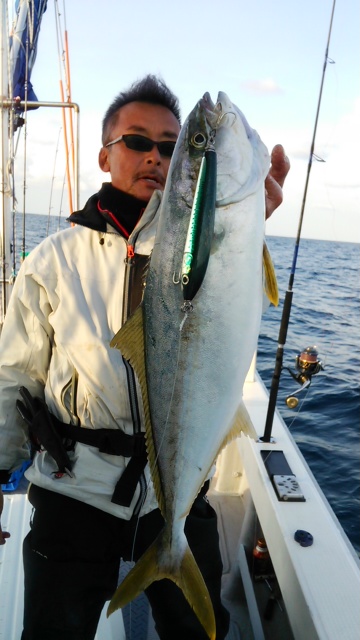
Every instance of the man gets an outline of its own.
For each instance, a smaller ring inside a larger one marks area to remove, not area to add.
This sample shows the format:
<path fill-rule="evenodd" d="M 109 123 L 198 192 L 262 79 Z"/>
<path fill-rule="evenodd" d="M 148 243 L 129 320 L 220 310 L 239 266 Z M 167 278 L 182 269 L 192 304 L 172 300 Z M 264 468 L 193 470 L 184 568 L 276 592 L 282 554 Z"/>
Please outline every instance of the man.
<path fill-rule="evenodd" d="M 47 238 L 26 258 L 16 282 L 2 333 L 0 349 L 0 482 L 6 482 L 11 471 L 29 457 L 29 426 L 34 447 L 39 440 L 47 451 L 38 452 L 26 475 L 31 483 L 29 499 L 35 509 L 30 532 L 24 541 L 25 603 L 23 640 L 91 640 L 95 634 L 101 610 L 117 586 L 120 558 L 137 560 L 164 525 L 151 486 L 142 436 L 143 410 L 135 374 L 117 350 L 109 348 L 111 339 L 141 299 L 141 270 L 154 242 L 160 191 L 164 188 L 172 151 L 180 129 L 179 103 L 163 82 L 150 75 L 121 94 L 108 109 L 103 121 L 103 146 L 99 155 L 100 168 L 111 175 L 111 184 L 107 183 L 71 219 L 77 226 Z M 221 565 L 215 515 L 204 497 L 207 485 L 196 500 L 187 520 L 186 534 L 211 595 L 216 618 L 218 640 L 226 636 L 229 617 L 220 600 Z M 160 639 L 203 639 L 207 636 L 181 593 L 171 581 L 159 581 L 146 589 Z M 281 188 L 290 165 L 279 145 L 272 154 L 272 167 L 266 182 L 268 216 L 282 200 Z M 0 544 L 10 535 L 0 530 Z M 44 398 L 46 404 L 34 398 Z"/>

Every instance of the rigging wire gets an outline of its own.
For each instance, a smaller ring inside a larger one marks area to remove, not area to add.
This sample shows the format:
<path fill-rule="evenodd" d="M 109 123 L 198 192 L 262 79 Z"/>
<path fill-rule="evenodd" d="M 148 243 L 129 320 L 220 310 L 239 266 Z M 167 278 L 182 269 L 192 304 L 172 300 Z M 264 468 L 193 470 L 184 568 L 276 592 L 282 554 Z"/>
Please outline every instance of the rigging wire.
<path fill-rule="evenodd" d="M 65 103 L 65 95 L 63 77 L 64 77 L 66 93 L 66 101 L 70 103 L 71 99 L 70 72 L 68 40 L 66 26 L 65 3 L 63 3 L 64 27 L 64 40 L 61 35 L 62 31 L 61 22 L 61 13 L 58 6 L 58 1 L 56 0 L 54 3 L 58 50 L 60 81 L 59 79 L 61 101 Z M 66 109 L 62 108 L 62 115 L 64 135 L 64 140 L 66 163 L 66 169 L 68 193 L 69 213 L 71 214 L 74 210 L 73 206 L 72 185 L 69 161 L 70 154 L 69 149 L 68 130 Z M 72 112 L 68 114 L 69 119 L 70 139 L 70 145 L 72 160 L 72 169 L 74 174 L 75 168 L 75 154 L 74 145 L 73 122 Z"/>
<path fill-rule="evenodd" d="M 14 165 L 14 160 L 19 143 L 20 131 L 18 133 L 16 145 L 14 145 L 14 135 L 15 131 L 14 126 L 14 107 L 9 112 L 9 155 L 6 170 L 7 189 L 10 191 L 12 224 L 11 223 L 12 237 L 11 241 L 12 247 L 12 272 L 10 278 L 10 283 L 14 282 L 16 275 L 16 206 L 17 202 L 15 194 Z M 13 81 L 9 48 L 8 47 L 7 66 L 7 71 L 9 90 L 9 94 L 13 96 Z M 9 8 L 6 2 L 6 24 L 9 25 Z M 3 266 L 3 279 L 5 277 L 6 266 Z M 3 285 L 2 290 L 5 291 L 5 281 L 3 280 Z M 7 252 L 5 248 L 3 250 L 3 255 L 5 256 Z M 5 222 L 3 222 L 3 229 L 5 226 Z M 6 304 L 4 305 L 4 312 L 6 308 Z M 4 233 L 3 240 L 6 238 Z M 13 38 L 16 36 L 13 33 Z"/>
<path fill-rule="evenodd" d="M 284 303 L 278 339 L 278 346 L 276 356 L 275 366 L 270 389 L 268 410 L 266 420 L 264 434 L 260 439 L 264 442 L 270 442 L 274 415 L 275 411 L 280 379 L 282 368 L 284 350 L 289 322 L 293 295 L 293 286 L 300 241 L 310 175 L 313 159 L 318 159 L 314 152 L 316 135 L 321 103 L 325 74 L 328 63 L 333 64 L 334 62 L 328 55 L 336 0 L 333 0 L 329 31 L 325 53 L 322 75 L 312 140 L 311 145 L 301 209 L 295 243 L 292 265 L 289 279 L 288 288 L 285 295 Z"/>
<path fill-rule="evenodd" d="M 17 267 L 16 260 L 16 226 L 17 228 L 16 219 L 17 202 L 15 194 L 14 161 L 17 151 L 20 135 L 20 129 L 18 133 L 16 144 L 14 144 L 15 125 L 15 112 L 14 107 L 9 110 L 9 127 L 8 150 L 8 157 L 6 169 L 6 185 L 5 190 L 10 194 L 11 208 L 11 249 L 10 251 L 12 263 L 12 270 L 9 279 L 9 284 L 13 284 L 15 280 Z M 7 52 L 7 76 L 8 80 L 9 94 L 13 96 L 13 81 L 10 51 L 8 47 Z M 7 264 L 3 264 L 2 269 L 2 290 L 5 296 L 5 279 Z M 6 25 L 10 24 L 10 19 L 8 3 L 6 3 Z M 3 257 L 7 255 L 7 248 L 3 247 Z M 3 308 L 2 317 L 7 305 L 5 301 Z M 15 39 L 18 35 L 13 33 L 11 38 Z M 3 228 L 5 228 L 6 221 L 3 221 Z M 2 240 L 5 241 L 5 233 Z"/>
<path fill-rule="evenodd" d="M 1 233 L 0 270 L 0 317 L 4 317 L 7 306 L 7 287 L 15 282 L 19 261 L 26 256 L 26 206 L 28 182 L 27 177 L 28 156 L 30 151 L 29 144 L 27 115 L 29 110 L 38 108 L 32 98 L 32 86 L 30 80 L 31 73 L 36 57 L 36 45 L 39 34 L 38 26 L 46 9 L 46 1 L 42 0 L 37 8 L 34 0 L 26 0 L 17 4 L 10 16 L 9 3 L 5 1 L 3 9 L 4 32 L 11 33 L 8 42 L 6 61 L 7 94 L 9 103 L 8 124 L 7 160 L 3 167 L 4 195 L 8 196 L 6 204 L 2 209 L 1 229 L 6 229 L 6 233 Z M 16 196 L 15 165 L 22 129 L 24 129 L 22 186 L 18 185 L 18 190 L 22 191 L 23 203 L 19 209 Z M 68 191 L 71 191 L 71 184 L 75 185 L 77 199 L 77 169 L 75 165 L 77 149 L 74 142 L 72 113 L 70 109 L 71 149 L 73 161 L 73 172 L 72 181 L 68 173 Z M 70 71 L 67 33 L 66 36 L 66 60 L 65 69 L 67 101 L 71 107 Z M 20 54 L 24 61 L 22 80 L 14 84 L 14 73 Z M 67 151 L 65 162 L 69 163 L 69 155 Z M 72 195 L 69 210 L 72 211 Z"/>
<path fill-rule="evenodd" d="M 37 38 L 35 27 L 35 19 L 43 14 L 47 5 L 41 4 L 37 10 L 33 0 L 28 0 L 26 10 L 27 14 L 26 27 L 19 21 L 20 7 L 16 8 L 16 18 L 13 17 L 13 29 L 11 34 L 12 42 L 16 42 L 19 49 L 23 51 L 25 57 L 24 98 L 22 112 L 18 111 L 17 103 L 21 99 L 14 95 L 13 76 L 15 65 L 14 54 L 8 56 L 8 90 L 10 99 L 14 99 L 14 103 L 9 112 L 9 160 L 8 173 L 11 177 L 12 221 L 12 274 L 10 279 L 12 284 L 16 278 L 17 262 L 16 215 L 17 211 L 17 202 L 15 194 L 15 158 L 17 153 L 22 127 L 24 127 L 24 137 L 23 178 L 22 182 L 23 194 L 22 219 L 20 259 L 22 261 L 26 254 L 26 198 L 27 184 L 26 180 L 27 166 L 27 143 L 28 139 L 27 124 L 28 103 L 30 83 L 30 75 L 36 54 L 35 45 Z M 25 44 L 22 40 L 22 33 L 26 33 Z M 16 145 L 14 141 L 14 134 L 18 131 Z M 9 16 L 7 12 L 7 24 L 9 24 Z"/>
<path fill-rule="evenodd" d="M 60 128 L 55 153 L 53 171 L 51 183 L 48 214 L 47 227 L 46 235 L 49 236 L 50 220 L 52 205 L 52 199 L 55 176 L 56 164 L 59 147 L 59 143 L 61 132 L 61 126 Z"/>
<path fill-rule="evenodd" d="M 0 303 L 0 313 L 1 323 L 3 320 L 5 315 L 7 304 L 7 240 L 4 231 L 6 227 L 6 218 L 4 202 L 4 195 L 9 193 L 11 189 L 11 183 L 10 179 L 11 171 L 11 160 L 7 162 L 5 170 L 3 165 L 4 159 L 4 152 L 2 155 L 2 168 L 3 174 L 2 178 L 3 182 L 2 193 L 1 228 L 1 285 L 0 290 L 1 294 Z M 8 26 L 9 22 L 8 4 L 6 3 L 3 8 L 5 15 L 5 22 Z M 6 61 L 8 78 L 10 76 L 10 59 L 9 50 L 7 50 L 7 57 Z M 2 56 L 4 52 L 2 48 L 1 63 L 3 64 Z"/>
<path fill-rule="evenodd" d="M 23 200 L 22 223 L 21 257 L 21 261 L 25 260 L 26 238 L 26 190 L 27 186 L 26 181 L 27 152 L 27 140 L 28 136 L 27 129 L 27 112 L 28 90 L 28 75 L 29 71 L 28 67 L 29 59 L 29 26 L 31 21 L 30 17 L 31 13 L 29 9 L 29 19 L 27 23 L 27 34 L 25 46 L 25 56 L 26 60 L 25 71 L 25 80 L 24 87 L 25 91 L 24 100 L 24 149 L 23 171 L 24 173 L 23 186 Z"/>
<path fill-rule="evenodd" d="M 57 231 L 61 230 L 60 229 L 60 225 L 62 213 L 63 199 L 64 198 L 65 186 L 66 172 L 64 172 L 63 180 L 62 185 L 61 195 L 60 199 L 58 217 L 58 224 Z"/>
<path fill-rule="evenodd" d="M 30 73 L 35 57 L 35 53 L 34 46 L 36 38 L 35 27 L 35 16 L 36 8 L 33 0 L 29 0 L 27 10 L 26 32 L 25 49 L 20 42 L 20 46 L 24 48 L 25 58 L 24 98 L 23 122 L 24 130 L 24 148 L 23 171 L 23 199 L 22 222 L 22 233 L 20 257 L 22 262 L 26 255 L 26 197 L 27 183 L 26 179 L 27 161 L 27 147 L 28 135 L 27 122 L 29 87 Z M 14 245 L 13 258 L 15 266 L 14 275 L 16 271 L 16 262 L 15 239 L 14 237 Z M 39 9 L 40 13 L 43 13 L 45 9 L 42 5 Z M 15 207 L 13 207 L 13 214 L 15 218 Z M 12 81 L 12 72 L 9 75 Z M 13 91 L 11 90 L 11 97 L 13 97 Z M 15 230 L 15 223 L 13 227 Z"/>

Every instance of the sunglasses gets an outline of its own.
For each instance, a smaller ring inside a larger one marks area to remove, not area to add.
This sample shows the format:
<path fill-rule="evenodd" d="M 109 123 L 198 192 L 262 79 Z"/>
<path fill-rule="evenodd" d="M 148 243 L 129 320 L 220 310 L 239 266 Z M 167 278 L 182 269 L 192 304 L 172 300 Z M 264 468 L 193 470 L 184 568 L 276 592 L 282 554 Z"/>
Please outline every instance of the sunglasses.
<path fill-rule="evenodd" d="M 119 142 L 123 141 L 128 149 L 140 152 L 150 152 L 156 144 L 161 156 L 169 158 L 172 156 L 176 142 L 174 141 L 170 141 L 156 142 L 144 136 L 135 134 L 127 134 L 120 136 L 114 140 L 106 144 L 105 147 L 108 147 Z"/>

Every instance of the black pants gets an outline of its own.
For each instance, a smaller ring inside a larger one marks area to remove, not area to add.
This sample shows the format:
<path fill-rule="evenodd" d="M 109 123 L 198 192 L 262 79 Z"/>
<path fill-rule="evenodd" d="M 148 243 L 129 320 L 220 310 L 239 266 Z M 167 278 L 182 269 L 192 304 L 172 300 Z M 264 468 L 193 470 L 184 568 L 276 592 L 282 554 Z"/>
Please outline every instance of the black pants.
<path fill-rule="evenodd" d="M 35 509 L 31 530 L 25 539 L 23 547 L 25 578 L 24 627 L 21 640 L 93 640 L 104 603 L 112 597 L 118 583 L 120 560 L 138 559 L 155 538 L 163 526 L 163 519 L 158 509 L 141 518 L 125 521 L 78 501 L 32 485 L 30 489 L 29 498 Z M 206 582 L 213 603 L 217 625 L 217 640 L 225 638 L 229 624 L 229 617 L 220 600 L 222 565 L 219 549 L 215 512 L 201 494 L 196 500 L 187 519 L 185 530 L 192 551 Z M 145 592 L 151 605 L 158 635 L 163 640 L 206 640 L 207 636 L 178 587 L 171 580 L 161 580 L 153 583 Z"/>

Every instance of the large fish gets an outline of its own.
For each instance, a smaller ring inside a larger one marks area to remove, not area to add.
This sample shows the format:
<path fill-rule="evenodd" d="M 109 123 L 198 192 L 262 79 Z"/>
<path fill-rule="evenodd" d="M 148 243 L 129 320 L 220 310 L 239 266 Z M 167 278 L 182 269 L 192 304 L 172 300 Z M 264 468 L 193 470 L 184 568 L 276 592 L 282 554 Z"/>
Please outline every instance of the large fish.
<path fill-rule="evenodd" d="M 143 301 L 134 314 L 121 329 L 112 342 L 132 364 L 141 384 L 146 420 L 146 436 L 149 464 L 158 502 L 166 524 L 158 538 L 137 563 L 116 591 L 109 606 L 108 614 L 128 603 L 155 580 L 170 578 L 180 587 L 210 638 L 215 638 L 215 623 L 211 600 L 199 569 L 189 548 L 184 531 L 185 520 L 193 502 L 208 476 L 216 457 L 225 444 L 244 428 L 251 436 L 256 436 L 241 399 L 244 380 L 256 348 L 263 302 L 264 182 L 269 166 L 268 152 L 257 133 L 250 128 L 243 115 L 221 91 L 214 106 L 208 93 L 199 101 L 182 128 L 170 167 L 161 206 L 157 235 L 150 262 Z M 193 245 L 186 246 L 194 228 L 192 208 L 196 187 L 205 190 L 205 212 Z M 217 179 L 210 165 L 204 169 L 202 160 L 206 148 L 217 155 Z M 271 265 L 267 272 L 271 290 L 275 287 Z M 215 217 L 211 209 L 212 192 L 216 197 Z M 206 185 L 198 186 L 201 171 Z"/>

